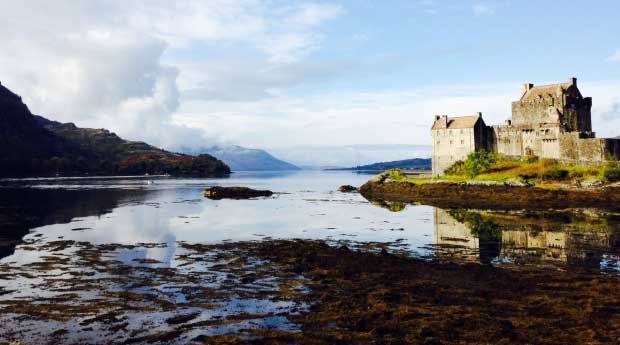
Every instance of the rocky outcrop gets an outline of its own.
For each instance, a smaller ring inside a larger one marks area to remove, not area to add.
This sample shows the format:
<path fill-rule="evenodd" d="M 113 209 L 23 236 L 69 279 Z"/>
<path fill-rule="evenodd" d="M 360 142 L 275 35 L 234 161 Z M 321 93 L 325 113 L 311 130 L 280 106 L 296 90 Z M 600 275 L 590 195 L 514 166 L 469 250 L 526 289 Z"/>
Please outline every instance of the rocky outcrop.
<path fill-rule="evenodd" d="M 490 209 L 535 209 L 598 208 L 612 210 L 620 210 L 620 186 L 610 186 L 594 189 L 574 189 L 546 188 L 538 186 L 524 186 L 501 183 L 476 184 L 468 183 L 433 182 L 416 184 L 411 182 L 391 180 L 384 175 L 378 175 L 359 188 L 360 193 L 367 199 L 371 201 L 383 201 L 413 203 L 417 203 L 445 208 Z"/>
<path fill-rule="evenodd" d="M 268 190 L 257 190 L 246 187 L 226 187 L 217 186 L 208 188 L 204 192 L 204 196 L 210 199 L 218 200 L 226 198 L 231 199 L 247 199 L 259 197 L 268 197 L 273 195 L 273 192 Z"/>
<path fill-rule="evenodd" d="M 357 192 L 357 188 L 353 186 L 349 185 L 341 185 L 338 190 L 344 193 Z"/>

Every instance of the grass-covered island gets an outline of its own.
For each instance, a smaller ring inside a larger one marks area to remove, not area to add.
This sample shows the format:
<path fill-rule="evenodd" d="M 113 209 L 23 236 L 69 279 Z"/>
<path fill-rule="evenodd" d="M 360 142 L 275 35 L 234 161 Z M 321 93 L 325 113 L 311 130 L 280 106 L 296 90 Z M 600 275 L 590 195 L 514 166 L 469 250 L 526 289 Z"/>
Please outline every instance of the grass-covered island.
<path fill-rule="evenodd" d="M 597 166 L 575 165 L 563 163 L 552 159 L 516 159 L 484 151 L 470 153 L 465 161 L 457 161 L 445 171 L 444 175 L 430 178 L 418 178 L 408 177 L 398 170 L 390 170 L 374 177 L 360 188 L 360 193 L 370 200 L 380 200 L 429 204 L 442 207 L 486 208 L 484 209 L 596 207 L 611 209 L 620 209 L 620 163 L 611 160 L 605 165 Z"/>

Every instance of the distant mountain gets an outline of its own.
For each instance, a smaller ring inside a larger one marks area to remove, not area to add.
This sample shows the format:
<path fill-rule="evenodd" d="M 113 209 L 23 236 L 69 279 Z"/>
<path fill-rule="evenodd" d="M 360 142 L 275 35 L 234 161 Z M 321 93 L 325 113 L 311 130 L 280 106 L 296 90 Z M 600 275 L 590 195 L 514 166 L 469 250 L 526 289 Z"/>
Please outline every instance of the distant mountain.
<path fill-rule="evenodd" d="M 348 168 L 328 169 L 329 170 L 342 170 L 365 171 L 383 171 L 391 169 L 416 170 L 430 170 L 432 166 L 431 165 L 432 163 L 430 158 L 427 159 L 423 158 L 416 158 L 410 159 L 377 163 Z"/>
<path fill-rule="evenodd" d="M 229 146 L 215 146 L 194 150 L 184 150 L 184 152 L 196 154 L 199 153 L 207 153 L 223 161 L 230 166 L 233 171 L 271 171 L 294 170 L 300 170 L 300 168 L 292 164 L 279 159 L 263 150 L 245 148 L 240 146 L 233 145 Z"/>
<path fill-rule="evenodd" d="M 429 158 L 431 154 L 432 149 L 430 145 L 397 144 L 359 144 L 357 145 L 333 146 L 297 146 L 285 148 L 269 148 L 268 151 L 282 159 L 298 166 L 318 168 L 323 169 L 329 167 L 353 167 L 359 165 L 365 165 L 383 161 L 395 161 L 407 157 L 412 157 Z"/>
<path fill-rule="evenodd" d="M 172 175 L 195 176 L 223 176 L 230 173 L 230 169 L 222 162 L 209 155 L 201 155 L 197 157 L 165 151 L 141 142 L 127 141 L 104 129 L 95 129 L 79 128 L 71 123 L 64 124 L 33 115 L 19 96 L 0 84 L 0 177 L 102 175 L 135 175 L 168 173 Z"/>

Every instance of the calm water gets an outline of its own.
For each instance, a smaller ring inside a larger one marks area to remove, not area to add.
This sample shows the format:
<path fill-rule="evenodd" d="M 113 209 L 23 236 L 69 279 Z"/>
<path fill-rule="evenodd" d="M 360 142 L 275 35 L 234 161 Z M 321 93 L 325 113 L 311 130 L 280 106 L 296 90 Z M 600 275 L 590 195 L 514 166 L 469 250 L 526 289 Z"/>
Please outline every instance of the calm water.
<path fill-rule="evenodd" d="M 490 238 L 477 235 L 471 223 L 449 211 L 428 206 L 371 203 L 357 193 L 339 193 L 336 188 L 344 184 L 359 186 L 368 179 L 369 175 L 346 172 L 241 172 L 224 179 L 108 179 L 44 180 L 5 184 L 0 209 L 0 220 L 12 224 L 0 228 L 0 234 L 24 233 L 23 240 L 52 241 L 61 239 L 103 244 L 166 243 L 166 249 L 154 248 L 139 255 L 168 263 L 174 255 L 177 242 L 214 244 L 224 241 L 246 241 L 266 239 L 322 239 L 338 242 L 384 242 L 409 251 L 411 255 L 493 263 L 552 264 L 606 269 L 613 268 L 618 254 L 620 222 L 616 215 L 588 210 L 576 210 L 561 212 L 541 212 L 537 214 L 477 212 L 499 227 L 499 232 Z M 202 196 L 203 189 L 212 185 L 244 186 L 275 191 L 275 197 L 250 200 L 210 200 Z M 5 257 L 1 262 L 21 262 L 23 255 L 18 244 L 15 254 L 11 255 L 13 245 L 9 244 L 1 253 Z"/>
<path fill-rule="evenodd" d="M 445 260 L 524 268 L 528 267 L 583 271 L 588 274 L 617 274 L 620 260 L 620 216 L 593 210 L 576 210 L 533 212 L 496 212 L 447 210 L 421 205 L 370 203 L 357 193 L 341 193 L 336 190 L 342 184 L 362 185 L 370 176 L 343 172 L 283 172 L 279 173 L 238 173 L 227 179 L 129 179 L 45 180 L 3 183 L 0 200 L 0 302 L 6 306 L 0 318 L 15 325 L 1 335 L 3 340 L 38 339 L 63 329 L 68 341 L 83 341 L 99 337 L 123 339 L 168 329 L 165 320 L 181 313 L 193 315 L 192 321 L 203 326 L 183 334 L 187 341 L 197 336 L 229 333 L 250 327 L 272 327 L 289 330 L 296 330 L 284 315 L 303 311 L 308 306 L 265 295 L 282 284 L 299 281 L 301 277 L 266 277 L 259 282 L 244 283 L 241 277 L 257 270 L 265 263 L 246 258 L 232 266 L 229 254 L 213 251 L 199 263 L 193 260 L 199 253 L 188 244 L 209 244 L 270 239 L 325 239 L 336 245 L 361 246 L 369 241 L 383 243 L 386 248 L 431 260 Z M 209 200 L 202 196 L 203 189 L 212 185 L 245 186 L 277 192 L 273 197 L 250 200 Z M 110 322 L 89 321 L 93 314 L 106 315 L 103 310 L 83 310 L 83 305 L 126 303 L 128 298 L 146 309 L 128 311 L 121 308 L 116 311 L 124 328 L 111 328 Z M 186 289 L 206 288 L 227 292 L 226 296 L 204 298 L 199 305 Z M 67 306 L 57 315 L 46 310 L 43 316 L 22 318 L 24 313 L 35 313 L 36 307 L 48 304 Z M 232 315 L 252 315 L 260 312 L 262 316 L 218 324 L 213 320 L 224 320 Z M 178 304 L 174 312 L 164 308 L 167 302 Z M 204 309 L 205 300 L 218 306 Z M 59 317 L 68 313 L 75 317 Z M 24 302 L 31 309 L 23 310 Z"/>

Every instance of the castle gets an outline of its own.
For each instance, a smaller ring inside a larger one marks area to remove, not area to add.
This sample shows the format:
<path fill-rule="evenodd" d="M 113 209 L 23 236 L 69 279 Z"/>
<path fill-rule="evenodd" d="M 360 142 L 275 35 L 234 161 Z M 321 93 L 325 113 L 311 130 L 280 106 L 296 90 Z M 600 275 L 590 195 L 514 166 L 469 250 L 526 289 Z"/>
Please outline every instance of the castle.
<path fill-rule="evenodd" d="M 445 115 L 436 115 L 432 128 L 432 168 L 433 176 L 442 175 L 447 168 L 457 161 L 466 159 L 467 155 L 473 151 L 484 150 L 495 152 L 514 157 L 533 157 L 557 159 L 564 162 L 578 164 L 601 164 L 608 160 L 620 158 L 620 139 L 596 138 L 591 125 L 591 115 L 592 97 L 583 97 L 577 86 L 577 78 L 571 78 L 569 82 L 542 86 L 535 86 L 530 83 L 525 84 L 520 99 L 512 103 L 512 120 L 507 120 L 504 125 L 486 126 L 481 113 L 472 116 L 452 117 Z"/>

